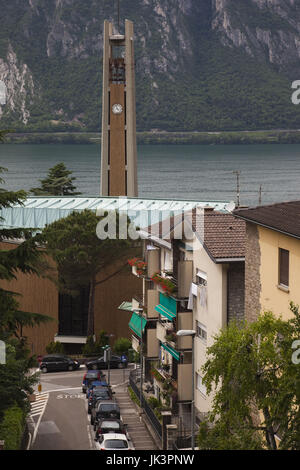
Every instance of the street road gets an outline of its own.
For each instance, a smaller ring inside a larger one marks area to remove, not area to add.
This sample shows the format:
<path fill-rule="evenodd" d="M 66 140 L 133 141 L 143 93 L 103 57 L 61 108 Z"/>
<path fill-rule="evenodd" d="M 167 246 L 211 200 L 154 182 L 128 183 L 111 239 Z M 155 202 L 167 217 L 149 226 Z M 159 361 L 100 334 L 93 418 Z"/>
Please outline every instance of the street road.
<path fill-rule="evenodd" d="M 95 449 L 94 434 L 87 411 L 87 401 L 81 387 L 83 376 L 86 371 L 86 367 L 81 367 L 78 371 L 70 372 L 60 372 L 41 374 L 42 393 L 36 392 L 37 400 L 32 405 L 32 409 L 30 417 L 30 427 L 31 439 L 30 448 L 33 450 L 91 450 Z M 113 388 L 127 380 L 130 371 L 129 369 L 123 370 L 115 369 L 110 371 L 110 382 Z"/>

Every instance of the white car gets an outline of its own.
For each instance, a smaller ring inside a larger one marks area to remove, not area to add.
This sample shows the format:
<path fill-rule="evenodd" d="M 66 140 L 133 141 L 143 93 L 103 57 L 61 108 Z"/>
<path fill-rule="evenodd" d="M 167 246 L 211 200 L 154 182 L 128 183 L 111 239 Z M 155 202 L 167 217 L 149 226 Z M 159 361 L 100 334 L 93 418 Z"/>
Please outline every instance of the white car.
<path fill-rule="evenodd" d="M 123 451 L 134 450 L 132 446 L 130 446 L 130 445 L 126 436 L 126 435 L 122 434 L 112 433 L 109 433 L 101 435 L 96 443 L 97 450 L 119 451 Z"/>

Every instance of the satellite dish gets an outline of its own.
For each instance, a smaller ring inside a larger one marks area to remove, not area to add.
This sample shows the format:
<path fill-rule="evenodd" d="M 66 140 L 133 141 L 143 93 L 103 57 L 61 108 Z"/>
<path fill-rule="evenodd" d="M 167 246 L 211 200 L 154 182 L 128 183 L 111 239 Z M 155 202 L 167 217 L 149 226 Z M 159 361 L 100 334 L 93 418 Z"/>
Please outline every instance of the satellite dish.
<path fill-rule="evenodd" d="M 229 212 L 233 212 L 234 209 L 235 211 L 236 206 L 235 202 L 231 201 L 230 203 L 225 206 L 225 209 Z"/>

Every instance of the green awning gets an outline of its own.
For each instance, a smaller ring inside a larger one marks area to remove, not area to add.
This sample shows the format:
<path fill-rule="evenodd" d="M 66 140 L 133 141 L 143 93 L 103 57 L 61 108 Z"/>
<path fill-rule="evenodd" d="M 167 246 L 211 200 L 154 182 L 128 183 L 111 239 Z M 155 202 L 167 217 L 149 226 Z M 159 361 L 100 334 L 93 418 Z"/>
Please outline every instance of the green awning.
<path fill-rule="evenodd" d="M 177 304 L 176 300 L 169 296 L 167 296 L 162 293 L 160 293 L 159 298 L 160 303 L 155 308 L 156 311 L 160 314 L 172 321 L 176 317 L 177 313 Z"/>
<path fill-rule="evenodd" d="M 161 343 L 161 346 L 169 353 L 178 361 L 180 360 L 180 353 L 174 349 L 169 345 L 165 343 Z"/>
<path fill-rule="evenodd" d="M 141 333 L 141 325 L 143 333 L 147 322 L 147 320 L 143 317 L 139 316 L 138 314 L 134 312 L 129 323 L 129 326 L 132 331 L 139 337 L 141 338 L 142 334 Z M 141 324 L 142 322 L 142 326 Z"/>
<path fill-rule="evenodd" d="M 176 312 L 175 314 L 171 311 L 166 308 L 161 304 L 160 304 L 155 307 L 155 310 L 160 314 L 172 321 L 175 317 L 176 319 Z"/>
<path fill-rule="evenodd" d="M 118 308 L 119 310 L 128 311 L 132 312 L 133 311 L 132 307 L 132 303 L 130 302 L 123 302 Z"/>

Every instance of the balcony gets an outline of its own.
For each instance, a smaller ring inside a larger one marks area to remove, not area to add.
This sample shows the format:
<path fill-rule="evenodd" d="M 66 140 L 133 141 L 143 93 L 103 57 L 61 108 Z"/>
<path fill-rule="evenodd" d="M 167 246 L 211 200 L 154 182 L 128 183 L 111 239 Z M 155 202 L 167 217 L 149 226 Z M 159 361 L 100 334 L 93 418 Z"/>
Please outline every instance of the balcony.
<path fill-rule="evenodd" d="M 179 261 L 178 264 L 178 297 L 181 298 L 189 298 L 190 288 L 193 278 L 193 261 Z"/>
<path fill-rule="evenodd" d="M 177 315 L 177 327 L 178 331 L 181 330 L 192 330 L 193 328 L 193 312 L 189 311 L 187 312 L 179 312 Z M 192 348 L 192 337 L 188 336 L 183 336 L 181 337 L 177 337 L 177 348 L 180 350 L 191 350 Z"/>
<path fill-rule="evenodd" d="M 132 267 L 132 274 L 138 277 L 142 277 L 146 275 L 147 271 L 147 264 L 140 258 L 133 258 L 128 260 L 128 264 Z"/>
<path fill-rule="evenodd" d="M 178 367 L 178 400 L 181 401 L 190 401 L 192 398 L 192 375 L 193 373 L 192 368 L 192 364 L 179 364 Z"/>
<path fill-rule="evenodd" d="M 167 342 L 166 341 L 166 329 L 161 322 L 158 322 L 157 325 L 156 329 L 156 333 L 157 339 L 163 343 Z"/>
<path fill-rule="evenodd" d="M 148 358 L 158 358 L 159 348 L 159 343 L 156 334 L 156 329 L 152 329 L 148 328 L 147 331 L 147 341 L 146 354 Z"/>
<path fill-rule="evenodd" d="M 150 319 L 157 319 L 158 317 L 158 313 L 155 309 L 155 308 L 159 303 L 159 292 L 156 290 L 152 289 L 148 289 L 147 292 L 147 318 Z"/>
<path fill-rule="evenodd" d="M 148 278 L 151 279 L 152 275 L 160 271 L 160 249 L 156 248 L 152 248 L 154 249 L 146 249 L 146 254 L 147 269 L 146 273 Z"/>
<path fill-rule="evenodd" d="M 152 374 L 155 380 L 162 386 L 167 382 L 169 382 L 176 391 L 178 386 L 177 382 L 168 371 L 161 366 L 153 370 Z"/>

